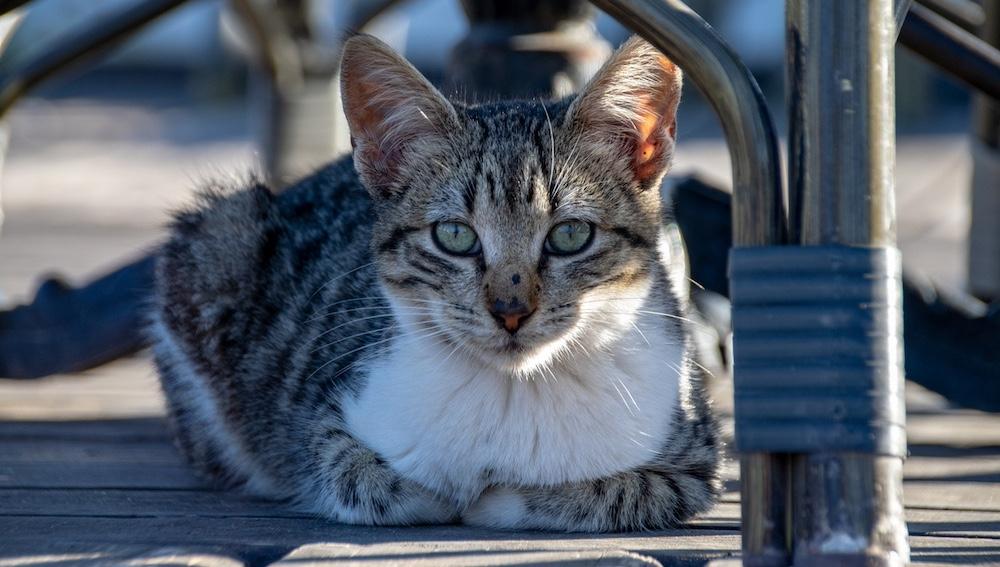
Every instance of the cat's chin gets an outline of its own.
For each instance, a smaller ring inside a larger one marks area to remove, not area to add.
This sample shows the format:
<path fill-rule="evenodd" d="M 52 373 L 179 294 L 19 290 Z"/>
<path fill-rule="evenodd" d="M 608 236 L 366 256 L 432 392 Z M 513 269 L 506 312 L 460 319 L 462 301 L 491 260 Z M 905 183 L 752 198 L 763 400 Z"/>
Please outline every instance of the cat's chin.
<path fill-rule="evenodd" d="M 478 351 L 477 355 L 483 363 L 504 372 L 520 376 L 529 376 L 549 364 L 565 343 L 564 339 L 559 338 L 542 343 L 513 336 L 502 340 L 488 348 L 484 348 Z"/>

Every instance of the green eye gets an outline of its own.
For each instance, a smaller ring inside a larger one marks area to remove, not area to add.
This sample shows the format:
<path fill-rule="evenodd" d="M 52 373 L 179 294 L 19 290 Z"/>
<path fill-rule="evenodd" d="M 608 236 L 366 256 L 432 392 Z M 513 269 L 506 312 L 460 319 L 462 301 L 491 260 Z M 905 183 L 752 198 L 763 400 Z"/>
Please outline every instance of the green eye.
<path fill-rule="evenodd" d="M 594 231 L 592 224 L 582 221 L 568 221 L 556 225 L 549 233 L 546 239 L 546 251 L 558 255 L 567 255 L 581 252 L 591 243 Z"/>
<path fill-rule="evenodd" d="M 445 252 L 457 255 L 473 255 L 478 253 L 480 248 L 478 237 L 473 229 L 465 224 L 457 222 L 441 222 L 434 225 L 432 231 L 434 241 Z"/>

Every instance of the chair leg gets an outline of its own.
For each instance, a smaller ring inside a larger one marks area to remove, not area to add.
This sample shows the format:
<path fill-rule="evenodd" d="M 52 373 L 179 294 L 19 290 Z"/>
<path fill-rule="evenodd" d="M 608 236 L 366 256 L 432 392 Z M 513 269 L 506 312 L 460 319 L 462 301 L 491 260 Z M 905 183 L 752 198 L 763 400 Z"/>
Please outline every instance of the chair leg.
<path fill-rule="evenodd" d="M 973 166 L 971 216 L 969 240 L 969 289 L 972 294 L 984 300 L 1000 301 L 1000 228 L 996 220 L 1000 214 L 1000 116 L 1000 102 L 984 94 L 978 94 L 975 100 L 975 123 L 976 134 L 973 144 Z M 985 0 L 982 4 L 985 18 L 980 34 L 985 41 L 996 47 L 1000 47 L 1000 0 Z"/>

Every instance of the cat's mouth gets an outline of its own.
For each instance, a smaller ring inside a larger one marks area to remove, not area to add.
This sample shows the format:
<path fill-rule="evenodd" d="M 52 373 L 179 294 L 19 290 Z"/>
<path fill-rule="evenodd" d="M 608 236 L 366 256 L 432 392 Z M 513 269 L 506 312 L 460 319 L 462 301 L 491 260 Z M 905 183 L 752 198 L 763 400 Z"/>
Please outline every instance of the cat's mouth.
<path fill-rule="evenodd" d="M 500 350 L 507 354 L 521 354 L 526 352 L 528 348 L 524 341 L 518 340 L 517 336 L 512 336 L 503 345 Z"/>

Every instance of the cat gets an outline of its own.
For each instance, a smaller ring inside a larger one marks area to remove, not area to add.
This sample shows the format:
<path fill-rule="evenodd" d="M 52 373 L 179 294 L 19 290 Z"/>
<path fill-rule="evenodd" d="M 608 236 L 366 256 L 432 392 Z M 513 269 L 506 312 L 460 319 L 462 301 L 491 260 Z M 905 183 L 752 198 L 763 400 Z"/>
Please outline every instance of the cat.
<path fill-rule="evenodd" d="M 204 188 L 195 207 L 177 214 L 159 257 L 151 328 L 155 358 L 179 447 L 198 470 L 222 484 L 295 504 L 337 521 L 373 526 L 459 522 L 490 528 L 601 532 L 657 529 L 675 526 L 712 506 L 720 489 L 718 433 L 692 352 L 676 263 L 665 244 L 659 187 L 672 158 L 682 73 L 641 38 L 627 41 L 577 96 L 563 101 L 508 102 L 466 107 L 449 101 L 406 61 L 373 36 L 357 35 L 346 42 L 342 60 L 342 95 L 354 151 L 277 195 L 253 180 L 234 190 L 221 183 Z"/>

